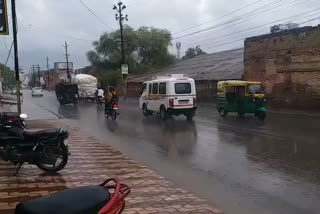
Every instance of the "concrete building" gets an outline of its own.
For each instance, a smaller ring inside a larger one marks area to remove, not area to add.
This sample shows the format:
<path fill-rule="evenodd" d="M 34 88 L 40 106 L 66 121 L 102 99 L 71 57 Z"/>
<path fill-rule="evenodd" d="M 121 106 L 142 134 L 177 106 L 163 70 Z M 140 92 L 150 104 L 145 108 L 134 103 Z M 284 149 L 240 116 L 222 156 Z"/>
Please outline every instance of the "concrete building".
<path fill-rule="evenodd" d="M 55 62 L 54 65 L 54 69 L 50 69 L 49 72 L 49 76 L 47 71 L 43 71 L 45 75 L 43 79 L 45 83 L 46 88 L 50 90 L 54 90 L 56 85 L 61 82 L 67 82 L 68 80 L 67 71 L 67 67 L 65 62 Z M 71 78 L 72 79 L 74 78 L 75 74 L 73 67 L 73 63 L 71 62 L 69 62 L 69 70 Z"/>
<path fill-rule="evenodd" d="M 320 108 L 320 26 L 315 27 L 304 27 L 265 35 L 248 38 L 245 40 L 244 61 L 244 76 L 245 80 L 261 81 L 264 85 L 265 91 L 269 101 L 274 105 L 308 108 Z"/>

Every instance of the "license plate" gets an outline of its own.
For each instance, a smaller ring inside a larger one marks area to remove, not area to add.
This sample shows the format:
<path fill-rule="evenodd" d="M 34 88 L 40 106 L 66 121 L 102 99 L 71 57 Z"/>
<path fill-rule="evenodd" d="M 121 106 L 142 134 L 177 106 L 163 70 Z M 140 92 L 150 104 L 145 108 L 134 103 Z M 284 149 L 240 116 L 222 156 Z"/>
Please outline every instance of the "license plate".
<path fill-rule="evenodd" d="M 114 107 L 113 110 L 118 110 L 118 107 Z"/>
<path fill-rule="evenodd" d="M 190 102 L 188 101 L 179 101 L 179 104 L 188 104 Z"/>

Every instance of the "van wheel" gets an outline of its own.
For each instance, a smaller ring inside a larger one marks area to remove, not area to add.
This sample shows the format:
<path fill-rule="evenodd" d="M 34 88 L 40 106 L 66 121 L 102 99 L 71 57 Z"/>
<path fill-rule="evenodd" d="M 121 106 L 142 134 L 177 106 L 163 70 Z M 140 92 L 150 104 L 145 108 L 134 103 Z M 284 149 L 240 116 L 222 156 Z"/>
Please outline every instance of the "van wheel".
<path fill-rule="evenodd" d="M 189 113 L 185 115 L 188 121 L 192 121 L 192 120 L 194 116 L 194 114 L 193 113 Z"/>
<path fill-rule="evenodd" d="M 150 114 L 150 113 L 147 108 L 147 106 L 144 102 L 142 109 L 144 117 L 145 116 L 151 115 Z"/>
<path fill-rule="evenodd" d="M 167 118 L 167 114 L 166 110 L 164 106 L 161 106 L 160 109 L 160 116 L 161 120 L 166 120 Z"/>
<path fill-rule="evenodd" d="M 263 121 L 265 118 L 266 117 L 266 113 L 262 111 L 258 112 L 257 115 L 258 119 Z"/>
<path fill-rule="evenodd" d="M 227 114 L 227 113 L 224 108 L 219 108 L 219 113 L 221 117 L 225 117 Z"/>

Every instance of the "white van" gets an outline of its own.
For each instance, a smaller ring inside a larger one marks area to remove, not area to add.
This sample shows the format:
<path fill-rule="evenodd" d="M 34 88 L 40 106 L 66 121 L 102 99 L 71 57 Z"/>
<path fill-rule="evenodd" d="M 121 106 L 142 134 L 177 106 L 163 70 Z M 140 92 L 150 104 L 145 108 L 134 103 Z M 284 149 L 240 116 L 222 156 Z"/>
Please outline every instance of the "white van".
<path fill-rule="evenodd" d="M 144 82 L 140 94 L 139 106 L 142 110 L 144 116 L 146 116 L 156 113 L 160 114 L 161 119 L 164 120 L 169 116 L 173 115 L 177 116 L 182 114 L 186 116 L 188 120 L 191 120 L 195 114 L 197 108 L 196 101 L 196 93 L 195 82 L 193 78 L 189 78 L 182 74 L 175 74 L 171 75 L 165 76 L 160 76 L 153 79 L 153 80 Z"/>

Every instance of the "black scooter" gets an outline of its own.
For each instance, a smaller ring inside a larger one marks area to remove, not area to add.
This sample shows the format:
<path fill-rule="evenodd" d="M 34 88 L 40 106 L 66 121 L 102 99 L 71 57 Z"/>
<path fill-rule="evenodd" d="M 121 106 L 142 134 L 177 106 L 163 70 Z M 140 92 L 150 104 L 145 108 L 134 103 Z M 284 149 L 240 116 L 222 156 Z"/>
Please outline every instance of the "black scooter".
<path fill-rule="evenodd" d="M 4 119 L 0 120 L 0 156 L 3 160 L 11 162 L 18 166 L 15 175 L 18 173 L 23 163 L 27 162 L 30 164 L 35 164 L 41 169 L 48 172 L 55 172 L 64 168 L 68 161 L 69 152 L 68 147 L 64 142 L 68 137 L 68 131 L 63 128 L 56 129 L 34 130 L 36 131 L 26 130 L 24 124 L 24 119 L 26 119 L 26 115 L 22 114 L 19 121 L 17 118 L 5 120 Z"/>

